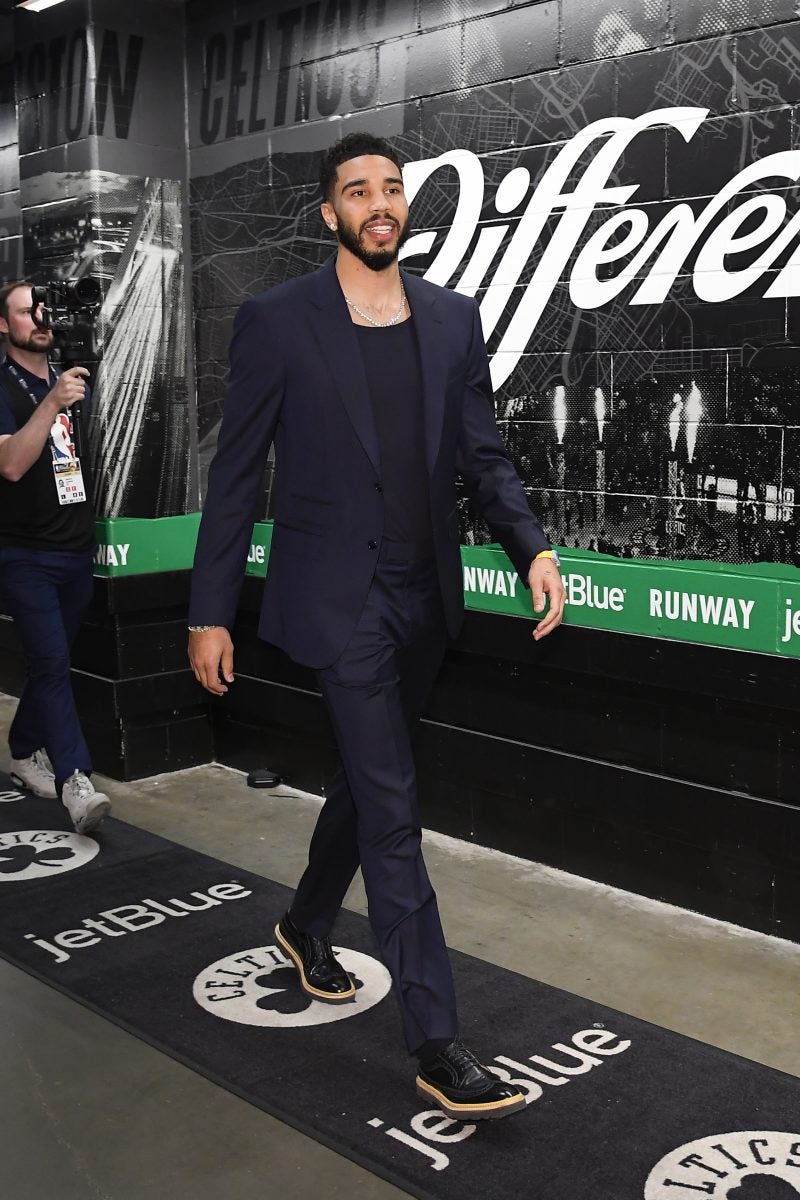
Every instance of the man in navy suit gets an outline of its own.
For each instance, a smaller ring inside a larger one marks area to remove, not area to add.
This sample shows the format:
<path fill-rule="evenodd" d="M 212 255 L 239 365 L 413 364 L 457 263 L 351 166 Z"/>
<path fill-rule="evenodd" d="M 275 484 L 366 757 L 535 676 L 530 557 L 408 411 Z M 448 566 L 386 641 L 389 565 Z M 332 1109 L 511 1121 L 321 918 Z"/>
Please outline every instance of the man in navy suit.
<path fill-rule="evenodd" d="M 321 172 L 322 218 L 339 240 L 336 260 L 243 303 L 235 320 L 224 414 L 199 534 L 192 581 L 189 654 L 196 677 L 213 694 L 222 695 L 233 678 L 232 627 L 270 444 L 275 445 L 274 529 L 258 633 L 315 671 L 332 720 L 342 763 L 325 800 L 310 846 L 309 864 L 275 935 L 295 963 L 305 992 L 324 1003 L 351 1002 L 356 989 L 331 950 L 330 932 L 353 875 L 361 867 L 373 930 L 396 989 L 407 1047 L 418 1059 L 417 1091 L 456 1120 L 504 1116 L 524 1106 L 523 1094 L 487 1071 L 459 1039 L 454 991 L 436 900 L 423 862 L 411 735 L 440 666 L 447 638 L 456 636 L 464 616 L 456 484 L 459 476 L 531 591 L 536 612 L 549 608 L 532 635 L 538 639 L 550 633 L 563 617 L 564 592 L 554 553 L 531 511 L 495 424 L 487 355 L 475 301 L 400 271 L 397 259 L 409 226 L 399 158 L 389 144 L 368 134 L 350 134 L 328 151 Z"/>

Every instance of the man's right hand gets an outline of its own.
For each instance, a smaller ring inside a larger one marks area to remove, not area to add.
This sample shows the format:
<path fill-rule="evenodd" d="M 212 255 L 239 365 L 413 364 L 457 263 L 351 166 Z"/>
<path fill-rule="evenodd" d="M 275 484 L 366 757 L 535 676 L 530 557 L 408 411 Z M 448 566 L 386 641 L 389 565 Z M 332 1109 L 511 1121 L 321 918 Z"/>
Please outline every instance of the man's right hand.
<path fill-rule="evenodd" d="M 47 396 L 57 409 L 70 408 L 74 403 L 82 401 L 85 395 L 85 388 L 84 377 L 89 377 L 89 372 L 86 367 L 76 366 L 64 371 Z"/>
<path fill-rule="evenodd" d="M 222 626 L 215 626 L 205 631 L 189 633 L 188 653 L 191 666 L 196 678 L 206 690 L 215 695 L 223 695 L 229 690 L 220 679 L 220 673 L 227 683 L 233 682 L 233 642 L 227 629 Z"/>

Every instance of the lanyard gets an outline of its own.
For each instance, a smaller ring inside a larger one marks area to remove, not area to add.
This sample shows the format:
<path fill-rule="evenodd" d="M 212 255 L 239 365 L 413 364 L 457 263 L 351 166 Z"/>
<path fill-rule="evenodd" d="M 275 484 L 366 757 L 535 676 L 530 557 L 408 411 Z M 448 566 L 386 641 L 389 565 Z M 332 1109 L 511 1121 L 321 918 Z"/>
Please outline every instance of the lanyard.
<path fill-rule="evenodd" d="M 7 357 L 4 364 L 6 370 L 24 391 L 30 400 L 35 410 L 38 406 L 39 402 L 27 378 L 21 373 L 13 362 Z M 52 387 L 59 377 L 53 368 L 48 363 L 49 369 L 48 385 Z"/>
<path fill-rule="evenodd" d="M 79 436 L 79 422 L 73 420 L 73 413 L 61 411 L 57 414 L 49 433 L 50 454 L 58 504 L 62 506 L 87 502 L 87 491 L 81 467 L 81 450 Z M 10 379 L 29 399 L 35 411 L 38 407 L 39 402 L 28 380 L 11 360 L 6 359 L 5 366 Z M 52 380 L 60 376 L 48 363 L 48 383 L 52 387 Z"/>

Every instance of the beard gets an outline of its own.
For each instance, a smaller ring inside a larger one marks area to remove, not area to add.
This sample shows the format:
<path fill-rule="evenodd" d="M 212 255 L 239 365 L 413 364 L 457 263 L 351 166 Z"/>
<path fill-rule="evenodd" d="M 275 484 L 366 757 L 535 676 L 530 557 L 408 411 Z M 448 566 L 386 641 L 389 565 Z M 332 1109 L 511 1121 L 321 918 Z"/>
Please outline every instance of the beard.
<path fill-rule="evenodd" d="M 409 219 L 401 226 L 392 218 L 386 218 L 398 227 L 399 234 L 395 247 L 375 250 L 367 250 L 361 241 L 361 235 L 353 226 L 349 225 L 337 214 L 338 219 L 336 235 L 339 243 L 343 246 L 371 270 L 378 272 L 384 270 L 396 261 L 401 248 L 412 232 Z"/>
<path fill-rule="evenodd" d="M 38 330 L 24 339 L 16 337 L 9 330 L 6 336 L 9 343 L 14 347 L 28 353 L 48 355 L 53 345 L 53 335 L 51 330 Z M 49 335 L 46 340 L 37 337 L 41 332 Z"/>

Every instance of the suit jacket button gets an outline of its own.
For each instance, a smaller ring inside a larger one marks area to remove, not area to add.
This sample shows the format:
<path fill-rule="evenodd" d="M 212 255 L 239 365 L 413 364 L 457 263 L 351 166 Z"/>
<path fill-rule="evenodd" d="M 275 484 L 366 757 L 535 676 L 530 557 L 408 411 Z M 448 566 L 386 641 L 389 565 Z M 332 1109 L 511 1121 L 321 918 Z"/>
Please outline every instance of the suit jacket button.
<path fill-rule="evenodd" d="M 376 540 L 372 539 L 368 542 L 368 548 L 373 551 L 377 549 L 378 544 Z"/>
<path fill-rule="evenodd" d="M 380 482 L 375 482 L 374 484 L 374 488 L 378 493 L 382 493 L 384 491 Z"/>

